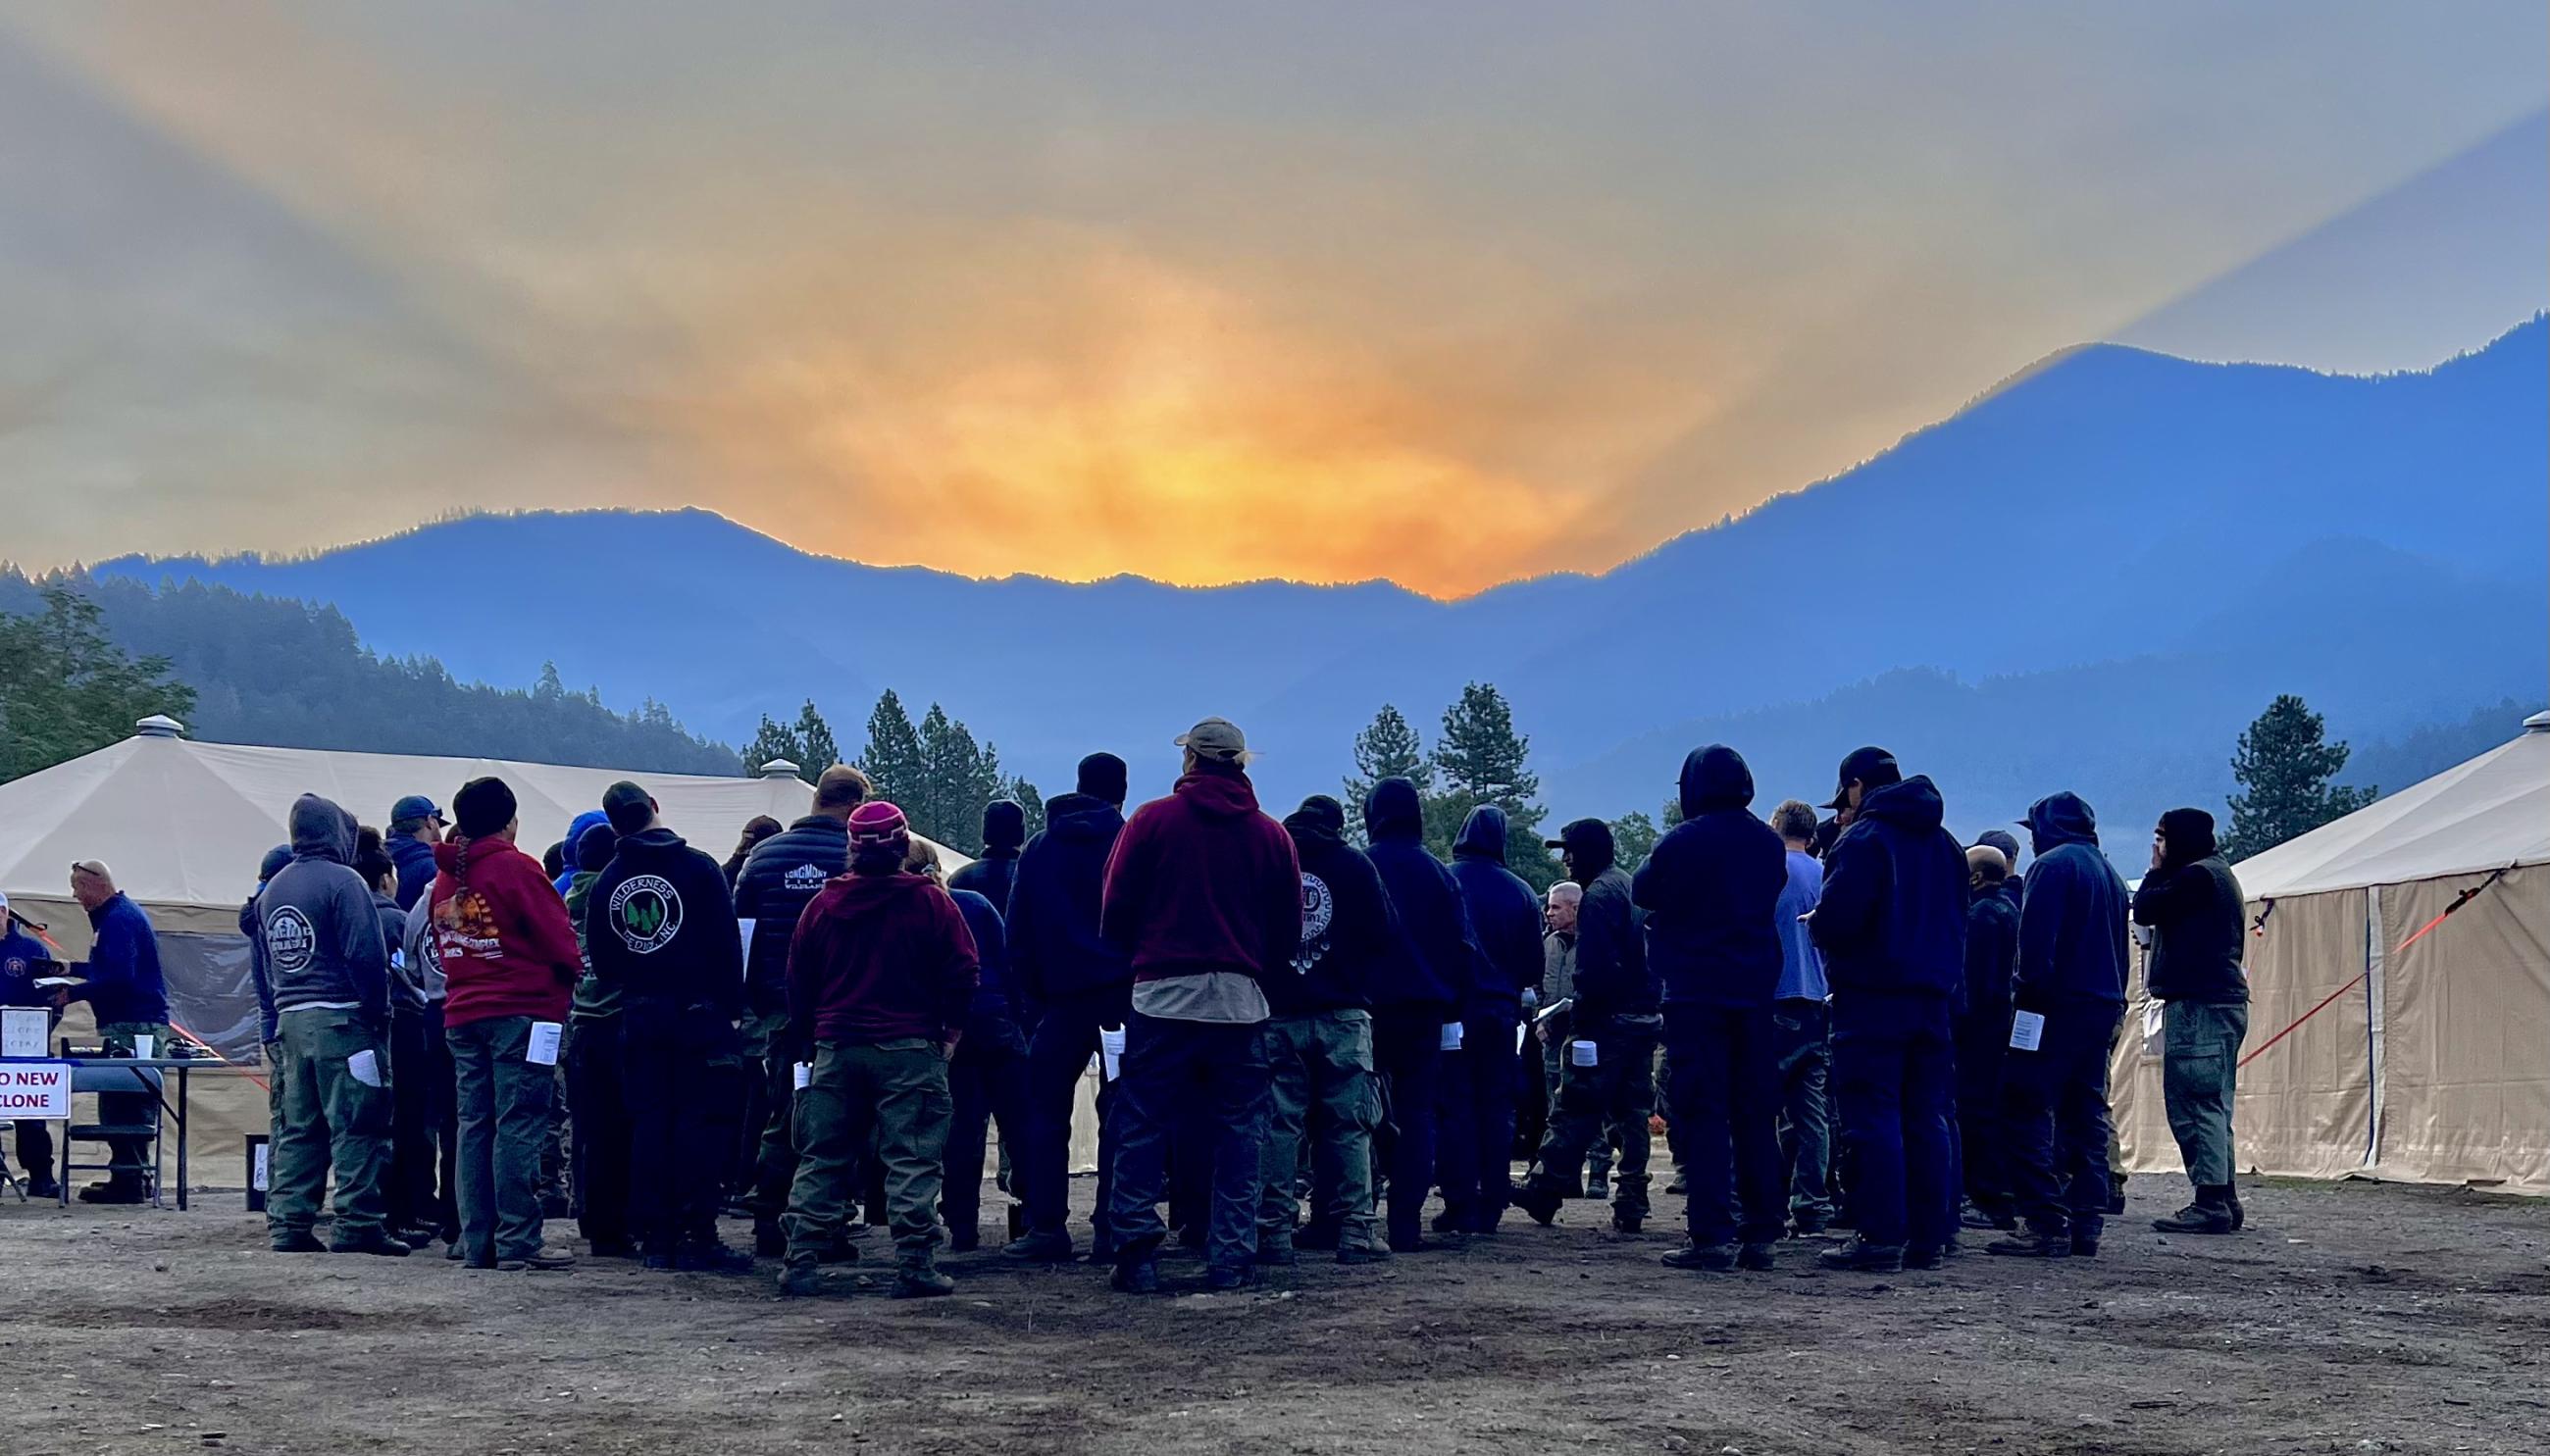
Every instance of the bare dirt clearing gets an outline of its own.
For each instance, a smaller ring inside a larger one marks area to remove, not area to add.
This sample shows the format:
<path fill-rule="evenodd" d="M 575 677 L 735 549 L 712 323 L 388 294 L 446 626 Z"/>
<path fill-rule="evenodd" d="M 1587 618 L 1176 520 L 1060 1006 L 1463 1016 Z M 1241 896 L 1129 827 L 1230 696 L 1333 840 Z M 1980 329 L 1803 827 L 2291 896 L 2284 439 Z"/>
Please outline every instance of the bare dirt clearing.
<path fill-rule="evenodd" d="M 1162 1298 L 1119 1298 L 1091 1268 L 1019 1269 L 986 1254 L 949 1261 L 962 1286 L 953 1300 L 899 1305 L 837 1271 L 832 1299 L 781 1304 L 768 1279 L 651 1274 L 602 1261 L 559 1275 L 465 1272 L 438 1257 L 274 1256 L 233 1195 L 205 1195 L 191 1213 L 0 1205 L 10 1316 L 0 1328 L 0 1451 L 22 1456 L 240 1451 L 551 1452 L 1460 1452 L 1573 1449 L 1713 1452 L 2550 1452 L 2550 1205 L 2422 1188 L 2295 1184 L 2244 1189 L 2252 1227 L 2238 1237 L 2163 1239 L 2145 1221 L 2177 1204 L 2177 1185 L 2137 1179 L 2133 1209 L 2096 1261 L 2017 1265 L 1969 1253 L 1940 1273 L 1876 1278 L 1810 1271 L 1812 1244 L 1787 1244 L 1778 1273 L 1707 1278 L 1662 1269 L 1681 1200 L 1659 1199 L 1657 1232 L 1619 1238 L 1580 1204 L 1546 1231 L 1515 1216 L 1500 1237 L 1372 1271 L 1311 1261 L 1242 1296 L 1201 1296 L 1201 1265 L 1172 1259 Z"/>

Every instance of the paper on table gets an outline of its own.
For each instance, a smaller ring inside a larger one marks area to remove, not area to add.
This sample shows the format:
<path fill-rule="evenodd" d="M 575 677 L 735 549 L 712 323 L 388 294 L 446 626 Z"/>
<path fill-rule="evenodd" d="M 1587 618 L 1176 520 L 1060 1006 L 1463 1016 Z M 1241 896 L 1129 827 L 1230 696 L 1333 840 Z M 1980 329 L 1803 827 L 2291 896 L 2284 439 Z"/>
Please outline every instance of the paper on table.
<path fill-rule="evenodd" d="M 1462 1048 L 1463 1023 L 1457 1020 L 1442 1023 L 1439 1035 L 1438 1049 L 1446 1051 L 1454 1051 Z"/>
<path fill-rule="evenodd" d="M 1580 1068 L 1593 1068 L 1599 1065 L 1599 1049 L 1597 1043 L 1590 1040 L 1579 1039 L 1570 1042 L 1570 1059 L 1573 1066 Z"/>
<path fill-rule="evenodd" d="M 377 1052 L 370 1048 L 365 1048 L 350 1055 L 347 1060 L 348 1071 L 355 1081 L 367 1087 L 378 1088 L 383 1085 Z"/>
<path fill-rule="evenodd" d="M 2008 1046 L 2012 1049 L 2032 1052 L 2039 1049 L 2046 1018 L 2040 1013 L 2020 1011 L 2013 1014 L 2012 1027 Z"/>
<path fill-rule="evenodd" d="M 526 1062 L 533 1065 L 553 1066 L 557 1063 L 563 1026 L 559 1022 L 542 1020 L 532 1022 L 526 1054 Z"/>

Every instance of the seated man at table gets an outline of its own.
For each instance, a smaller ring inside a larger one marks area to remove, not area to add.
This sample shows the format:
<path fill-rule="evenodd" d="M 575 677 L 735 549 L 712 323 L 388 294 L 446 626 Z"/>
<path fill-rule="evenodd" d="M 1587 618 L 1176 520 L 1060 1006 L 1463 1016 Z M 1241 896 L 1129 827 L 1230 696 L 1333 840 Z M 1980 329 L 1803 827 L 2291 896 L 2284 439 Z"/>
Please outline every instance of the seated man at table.
<path fill-rule="evenodd" d="M 49 991 L 34 984 L 41 978 L 61 973 L 47 947 L 9 911 L 6 896 L 0 896 L 0 1008 L 49 1008 L 54 1000 Z M 53 1147 L 49 1124 L 40 1119 L 22 1119 L 15 1122 L 17 1155 L 29 1199 L 57 1198 L 59 1190 L 52 1170 Z M 0 1159 L 0 1169 L 5 1169 L 5 1159 Z"/>
<path fill-rule="evenodd" d="M 89 916 L 95 938 L 81 984 L 63 990 L 59 1003 L 88 1002 L 102 1044 L 110 1056 L 133 1057 L 146 1036 L 154 1056 L 167 1048 L 169 1012 L 153 925 L 140 907 L 117 889 L 110 869 L 98 860 L 83 860 L 72 865 L 69 884 L 73 897 Z M 151 1166 L 150 1139 L 144 1137 L 110 1138 L 111 1163 L 109 1180 L 81 1190 L 80 1201 L 95 1204 L 140 1204 L 150 1196 L 146 1171 Z M 98 1115 L 104 1123 L 151 1122 L 158 1100 L 153 1092 L 100 1094 Z"/>

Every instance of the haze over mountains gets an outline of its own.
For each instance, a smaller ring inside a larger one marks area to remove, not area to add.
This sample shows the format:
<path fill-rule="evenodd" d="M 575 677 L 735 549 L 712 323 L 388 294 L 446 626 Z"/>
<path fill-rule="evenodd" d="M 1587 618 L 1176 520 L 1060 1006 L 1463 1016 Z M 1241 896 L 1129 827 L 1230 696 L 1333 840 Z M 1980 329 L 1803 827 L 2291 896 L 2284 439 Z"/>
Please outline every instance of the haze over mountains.
<path fill-rule="evenodd" d="M 2130 847 L 2160 807 L 2224 794 L 2232 736 L 2276 692 L 2302 692 L 2341 735 L 2393 736 L 2504 699 L 2541 700 L 2550 668 L 2550 329 L 2538 316 L 2478 350 L 2424 372 L 2362 379 L 2275 366 L 2203 364 L 2109 344 L 2061 353 L 1861 466 L 1596 576 L 1542 577 L 1444 604 L 1385 584 L 1184 589 L 1125 578 L 1079 585 L 1022 576 L 990 581 L 813 557 L 701 511 L 466 518 L 297 561 L 119 558 L 96 574 L 201 580 L 338 605 L 376 651 L 436 654 L 459 677 L 527 684 L 546 661 L 623 709 L 653 696 L 697 729 L 742 740 L 760 712 L 784 716 L 811 695 L 850 745 L 880 689 L 946 706 L 1049 791 L 1089 747 L 1125 752 L 1155 790 L 1173 769 L 1169 737 L 1205 712 L 1238 719 L 1265 753 L 1258 775 L 1269 803 L 1335 787 L 1355 732 L 1387 701 L 1426 728 L 1466 680 L 1493 681 L 1510 696 L 1555 814 L 1656 812 L 1687 746 L 1718 736 L 1747 752 L 1766 797 L 1824 795 L 1837 757 L 1860 741 L 1883 741 L 1941 782 L 1960 829 L 2009 819 L 2051 788 L 2079 789 Z"/>

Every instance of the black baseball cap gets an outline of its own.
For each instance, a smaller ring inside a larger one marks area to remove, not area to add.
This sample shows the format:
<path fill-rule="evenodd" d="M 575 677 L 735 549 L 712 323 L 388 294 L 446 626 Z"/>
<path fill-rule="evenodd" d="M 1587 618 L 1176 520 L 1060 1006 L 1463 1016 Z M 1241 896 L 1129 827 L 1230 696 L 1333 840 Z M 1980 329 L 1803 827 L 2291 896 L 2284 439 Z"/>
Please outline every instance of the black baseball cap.
<path fill-rule="evenodd" d="M 1875 788 L 1901 781 L 1901 772 L 1897 761 L 1890 751 L 1878 746 L 1864 746 L 1854 750 L 1843 759 L 1838 769 L 1836 794 L 1833 801 L 1822 807 L 1828 810 L 1839 810 L 1847 807 L 1847 793 L 1850 783 L 1856 780 Z"/>
<path fill-rule="evenodd" d="M 1544 848 L 1563 849 L 1590 847 L 1609 853 L 1616 847 L 1612 827 L 1607 822 L 1597 818 L 1583 818 L 1563 825 L 1559 837 L 1544 840 Z"/>

